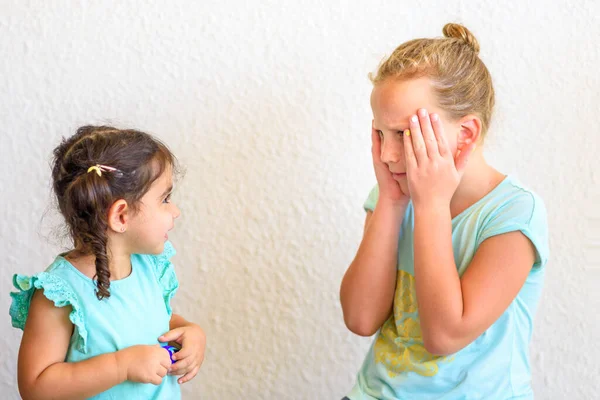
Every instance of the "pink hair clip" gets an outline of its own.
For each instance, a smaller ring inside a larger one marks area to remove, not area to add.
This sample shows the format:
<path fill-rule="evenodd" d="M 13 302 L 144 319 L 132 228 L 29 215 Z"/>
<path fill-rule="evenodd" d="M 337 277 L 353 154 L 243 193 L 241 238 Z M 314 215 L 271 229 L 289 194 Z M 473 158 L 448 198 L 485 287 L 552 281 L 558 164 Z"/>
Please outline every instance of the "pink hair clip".
<path fill-rule="evenodd" d="M 102 176 L 102 172 L 120 172 L 119 170 L 113 167 L 108 166 L 104 165 L 97 164 L 88 168 L 87 173 L 94 171 L 96 172 L 98 176 Z"/>

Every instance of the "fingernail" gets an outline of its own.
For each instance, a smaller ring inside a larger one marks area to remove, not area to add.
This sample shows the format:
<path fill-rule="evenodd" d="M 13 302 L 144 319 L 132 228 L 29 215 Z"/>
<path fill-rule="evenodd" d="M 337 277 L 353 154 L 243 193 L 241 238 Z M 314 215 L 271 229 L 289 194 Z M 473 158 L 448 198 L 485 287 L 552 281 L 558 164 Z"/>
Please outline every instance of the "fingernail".
<path fill-rule="evenodd" d="M 427 113 L 426 109 L 423 108 L 419 110 L 419 115 L 423 117 L 427 115 Z"/>
<path fill-rule="evenodd" d="M 432 113 L 431 118 L 433 121 L 438 121 L 439 117 L 437 114 L 433 114 Z"/>
<path fill-rule="evenodd" d="M 417 116 L 415 115 L 414 114 L 411 118 L 412 123 L 413 122 L 417 122 L 418 120 Z"/>
<path fill-rule="evenodd" d="M 410 136 L 411 133 L 409 129 L 405 130 L 405 133 L 404 133 L 406 136 Z"/>

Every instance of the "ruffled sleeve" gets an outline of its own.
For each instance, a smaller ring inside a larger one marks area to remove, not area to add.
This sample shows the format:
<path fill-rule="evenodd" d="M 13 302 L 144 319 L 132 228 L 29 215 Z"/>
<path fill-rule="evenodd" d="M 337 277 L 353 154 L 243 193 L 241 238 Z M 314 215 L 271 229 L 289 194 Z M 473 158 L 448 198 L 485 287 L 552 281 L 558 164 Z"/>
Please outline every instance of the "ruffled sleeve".
<path fill-rule="evenodd" d="M 33 294 L 36 289 L 42 289 L 46 298 L 53 302 L 56 307 L 72 306 L 72 310 L 69 316 L 70 320 L 76 327 L 75 332 L 77 336 L 75 340 L 76 349 L 82 353 L 86 353 L 87 331 L 84 321 L 84 314 L 79 299 L 68 283 L 59 276 L 47 272 L 43 272 L 31 277 L 17 274 L 13 275 L 13 285 L 19 292 L 11 292 L 12 302 L 9 311 L 12 321 L 12 326 L 16 328 L 23 329 L 29 312 L 30 304 Z"/>
<path fill-rule="evenodd" d="M 173 264 L 170 260 L 176 253 L 176 252 L 170 241 L 166 241 L 163 252 L 159 255 L 152 257 L 154 264 L 155 275 L 162 290 L 162 294 L 169 317 L 172 315 L 172 309 L 170 303 L 179 286 L 178 280 L 176 276 Z"/>

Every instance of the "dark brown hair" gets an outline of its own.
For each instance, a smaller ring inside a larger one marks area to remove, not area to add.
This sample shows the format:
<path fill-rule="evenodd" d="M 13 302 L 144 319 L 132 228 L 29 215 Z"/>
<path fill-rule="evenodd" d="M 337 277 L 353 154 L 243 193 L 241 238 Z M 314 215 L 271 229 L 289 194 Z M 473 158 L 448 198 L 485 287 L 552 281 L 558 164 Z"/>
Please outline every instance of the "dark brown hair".
<path fill-rule="evenodd" d="M 93 254 L 95 258 L 96 273 L 95 278 L 97 286 L 96 295 L 99 300 L 110 297 L 110 280 L 109 261 L 110 255 L 107 249 L 108 211 L 114 202 L 123 198 L 135 213 L 140 200 L 149 189 L 154 181 L 159 178 L 164 171 L 171 167 L 175 175 L 177 171 L 177 161 L 166 145 L 144 132 L 128 129 L 122 130 L 107 126 L 83 126 L 72 136 L 63 140 L 59 146 L 55 148 L 52 171 L 53 188 L 60 212 L 64 217 L 75 250 L 84 254 Z M 116 171 L 103 171 L 100 177 L 94 169 L 88 173 L 89 168 L 98 165 L 105 165 L 116 169 Z"/>

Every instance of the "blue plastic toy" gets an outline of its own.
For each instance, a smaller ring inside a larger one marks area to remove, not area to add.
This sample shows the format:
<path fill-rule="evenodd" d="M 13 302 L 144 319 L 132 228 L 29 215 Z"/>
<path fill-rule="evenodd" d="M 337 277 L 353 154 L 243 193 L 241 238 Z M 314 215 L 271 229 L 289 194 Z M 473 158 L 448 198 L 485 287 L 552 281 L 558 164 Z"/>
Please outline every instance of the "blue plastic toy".
<path fill-rule="evenodd" d="M 173 354 L 174 354 L 180 350 L 180 348 L 167 344 L 165 345 L 161 345 L 162 348 L 166 349 L 169 353 L 169 354 L 171 361 L 172 364 L 175 363 L 175 360 L 173 360 Z"/>

